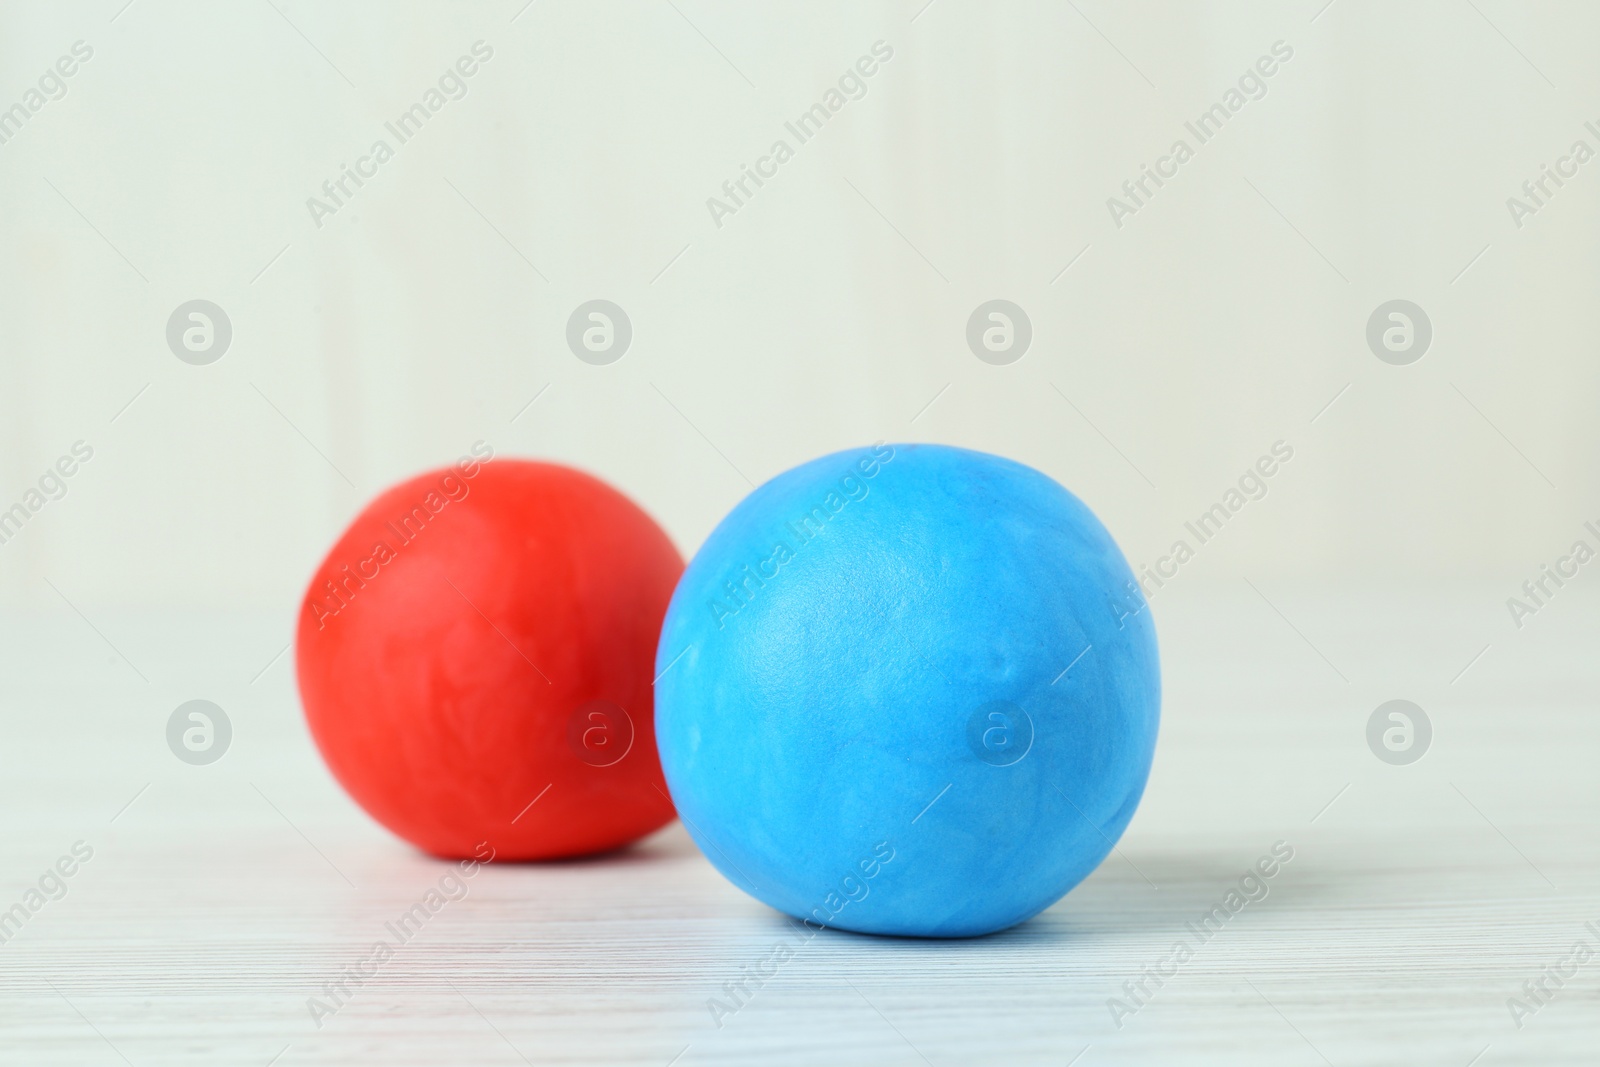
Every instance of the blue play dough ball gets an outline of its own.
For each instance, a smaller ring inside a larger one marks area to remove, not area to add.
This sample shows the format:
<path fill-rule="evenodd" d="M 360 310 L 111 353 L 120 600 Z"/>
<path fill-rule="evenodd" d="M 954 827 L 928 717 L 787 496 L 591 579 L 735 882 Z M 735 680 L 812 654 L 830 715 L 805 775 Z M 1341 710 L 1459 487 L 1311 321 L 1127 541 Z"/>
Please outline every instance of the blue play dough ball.
<path fill-rule="evenodd" d="M 674 803 L 694 840 L 725 877 L 770 906 L 815 924 L 869 933 L 945 937 L 986 934 L 1025 921 L 1056 901 L 1100 864 L 1132 817 L 1151 767 L 1159 716 L 1159 667 L 1151 615 L 1124 557 L 1102 524 L 1079 499 L 1036 470 L 996 456 L 938 445 L 882 445 L 825 456 L 780 475 L 750 494 L 716 528 L 685 571 L 668 610 L 657 658 L 656 739 Z"/>

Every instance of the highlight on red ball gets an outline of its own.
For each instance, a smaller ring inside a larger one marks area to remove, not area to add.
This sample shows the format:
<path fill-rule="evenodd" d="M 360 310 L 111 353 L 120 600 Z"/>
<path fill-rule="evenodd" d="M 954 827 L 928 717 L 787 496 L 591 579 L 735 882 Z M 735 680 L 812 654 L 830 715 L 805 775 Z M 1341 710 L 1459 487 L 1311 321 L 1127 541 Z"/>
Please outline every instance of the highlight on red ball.
<path fill-rule="evenodd" d="M 497 860 L 550 860 L 616 849 L 657 829 L 675 817 L 655 747 L 652 673 L 657 637 L 684 561 L 662 529 L 626 496 L 590 475 L 557 464 L 493 457 L 493 448 L 479 441 L 467 457 L 389 488 L 360 512 L 317 568 L 302 603 L 295 646 L 298 684 L 311 733 L 334 777 L 376 821 L 423 850 L 448 859 L 480 855 L 486 843 Z"/>

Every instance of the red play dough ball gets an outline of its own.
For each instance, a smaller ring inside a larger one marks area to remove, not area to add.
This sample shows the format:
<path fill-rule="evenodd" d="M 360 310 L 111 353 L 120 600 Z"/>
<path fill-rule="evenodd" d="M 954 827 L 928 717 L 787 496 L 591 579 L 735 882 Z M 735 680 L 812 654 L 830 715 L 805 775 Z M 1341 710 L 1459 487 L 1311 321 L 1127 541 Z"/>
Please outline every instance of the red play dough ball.
<path fill-rule="evenodd" d="M 559 465 L 513 460 L 466 460 L 394 486 L 366 507 L 336 543 L 313 577 L 302 608 L 296 640 L 297 677 L 310 730 L 335 777 L 369 814 L 402 838 L 438 856 L 528 860 L 580 855 L 619 847 L 662 826 L 675 816 L 656 753 L 651 672 L 661 623 L 684 562 L 664 532 L 637 505 L 595 478 Z"/>

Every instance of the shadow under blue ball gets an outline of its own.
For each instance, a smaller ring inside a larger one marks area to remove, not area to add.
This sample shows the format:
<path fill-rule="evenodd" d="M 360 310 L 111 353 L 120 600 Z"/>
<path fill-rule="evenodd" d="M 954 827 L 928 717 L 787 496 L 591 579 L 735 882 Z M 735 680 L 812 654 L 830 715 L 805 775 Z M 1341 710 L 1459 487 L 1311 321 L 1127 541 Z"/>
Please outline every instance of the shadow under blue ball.
<path fill-rule="evenodd" d="M 1078 499 L 1039 471 L 992 455 L 937 445 L 883 445 L 822 457 L 778 476 L 749 495 L 716 528 L 684 573 L 668 611 L 657 656 L 656 739 L 673 799 L 693 839 L 721 873 L 762 902 L 815 924 L 877 934 L 953 937 L 992 933 L 1028 919 L 1059 899 L 1097 866 L 1129 823 L 1149 774 L 1159 718 L 1159 673 L 1154 627 L 1129 567 L 1105 528 Z"/>

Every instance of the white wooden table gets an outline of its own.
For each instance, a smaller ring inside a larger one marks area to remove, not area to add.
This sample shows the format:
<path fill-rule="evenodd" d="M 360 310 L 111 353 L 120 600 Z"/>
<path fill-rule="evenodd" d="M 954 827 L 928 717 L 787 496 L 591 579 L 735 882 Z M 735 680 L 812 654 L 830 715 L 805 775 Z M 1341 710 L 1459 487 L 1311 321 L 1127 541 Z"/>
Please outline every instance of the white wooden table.
<path fill-rule="evenodd" d="M 1596 598 L 1577 586 L 1519 633 L 1508 624 L 1502 588 L 1329 590 L 1259 580 L 1210 586 L 1185 578 L 1155 601 L 1167 674 L 1163 732 L 1149 794 L 1116 855 L 1059 905 L 1014 931 L 967 942 L 921 942 L 824 933 L 808 943 L 719 1029 L 706 1003 L 788 933 L 783 919 L 726 883 L 675 825 L 628 852 L 596 861 L 484 869 L 317 1026 L 307 1005 L 445 873 L 365 819 L 324 772 L 299 718 L 281 619 L 99 613 L 94 626 L 71 614 L 4 619 L 1 908 L 8 908 L 80 839 L 94 853 L 0 950 L 0 1059 L 9 1064 L 700 1064 L 1440 1064 L 1590 1064 L 1600 1061 L 1600 955 L 1516 1027 L 1506 1002 L 1581 939 L 1600 949 L 1596 693 L 1600 690 Z M 1146 968 L 1170 959 L 1174 945 L 1277 840 L 1296 850 L 1262 898 L 1237 913 L 1116 1027 L 1107 1003 Z M 169 712 L 195 696 L 223 705 L 235 726 L 231 750 L 214 766 L 185 766 L 165 748 Z M 1370 711 L 1394 696 L 1417 701 L 1434 723 L 1432 750 L 1409 767 L 1380 763 L 1363 739 Z"/>

